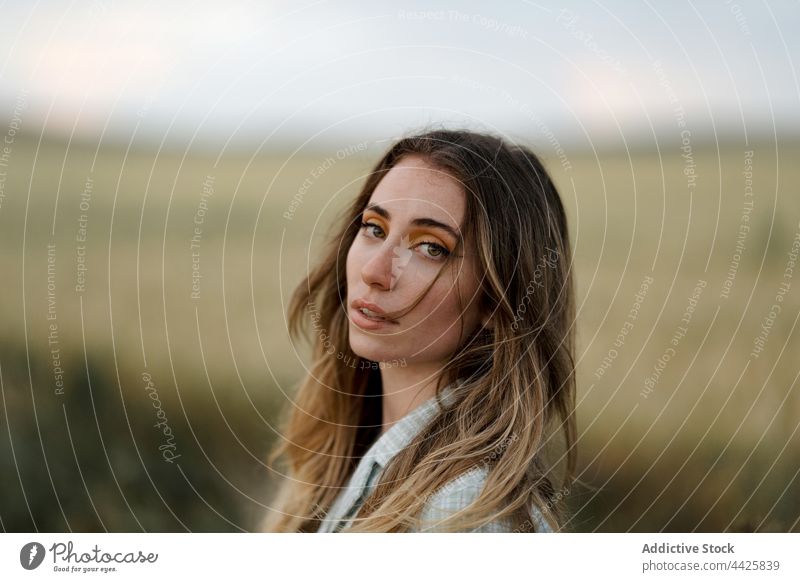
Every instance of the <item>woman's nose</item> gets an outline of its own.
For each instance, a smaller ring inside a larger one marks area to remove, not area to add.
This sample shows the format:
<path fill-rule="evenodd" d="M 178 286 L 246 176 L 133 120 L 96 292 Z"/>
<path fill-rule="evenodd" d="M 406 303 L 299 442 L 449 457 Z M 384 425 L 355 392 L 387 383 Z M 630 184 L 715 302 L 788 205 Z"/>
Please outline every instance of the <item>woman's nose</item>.
<path fill-rule="evenodd" d="M 393 261 L 397 256 L 394 249 L 397 248 L 396 242 L 391 242 L 387 239 L 378 247 L 373 249 L 371 254 L 361 270 L 362 280 L 368 285 L 373 286 L 377 286 L 385 290 L 391 290 L 395 283 L 395 279 L 393 276 Z"/>

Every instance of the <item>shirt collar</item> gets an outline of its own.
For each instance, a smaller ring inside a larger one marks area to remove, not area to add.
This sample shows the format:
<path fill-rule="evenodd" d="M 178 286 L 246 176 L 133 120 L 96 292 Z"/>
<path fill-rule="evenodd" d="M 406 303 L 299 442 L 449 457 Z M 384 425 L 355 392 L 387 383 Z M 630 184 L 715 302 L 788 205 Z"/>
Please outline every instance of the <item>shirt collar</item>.
<path fill-rule="evenodd" d="M 382 467 L 386 466 L 391 459 L 411 442 L 443 408 L 436 394 L 407 414 L 398 421 L 377 439 L 364 456 L 371 458 Z M 456 385 L 460 386 L 464 381 L 460 379 L 458 381 L 443 388 L 439 395 L 444 406 L 448 407 L 454 403 Z"/>

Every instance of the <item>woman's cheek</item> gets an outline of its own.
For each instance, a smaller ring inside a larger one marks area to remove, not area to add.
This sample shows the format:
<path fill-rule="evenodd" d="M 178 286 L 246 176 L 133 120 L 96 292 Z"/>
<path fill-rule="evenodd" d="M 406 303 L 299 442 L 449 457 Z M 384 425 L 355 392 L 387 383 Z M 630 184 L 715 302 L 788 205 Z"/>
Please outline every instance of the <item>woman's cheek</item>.
<path fill-rule="evenodd" d="M 359 253 L 360 253 L 357 240 L 356 239 L 351 246 L 346 257 L 346 276 L 349 283 L 354 284 L 356 281 L 355 277 L 358 273 Z"/>
<path fill-rule="evenodd" d="M 420 312 L 427 314 L 425 316 L 424 327 L 432 333 L 436 333 L 437 337 L 441 334 L 446 332 L 447 327 L 455 320 L 456 313 L 451 303 L 451 299 L 448 295 L 442 301 L 443 293 L 435 293 L 435 289 L 431 289 L 431 291 L 426 299 L 427 307 Z"/>

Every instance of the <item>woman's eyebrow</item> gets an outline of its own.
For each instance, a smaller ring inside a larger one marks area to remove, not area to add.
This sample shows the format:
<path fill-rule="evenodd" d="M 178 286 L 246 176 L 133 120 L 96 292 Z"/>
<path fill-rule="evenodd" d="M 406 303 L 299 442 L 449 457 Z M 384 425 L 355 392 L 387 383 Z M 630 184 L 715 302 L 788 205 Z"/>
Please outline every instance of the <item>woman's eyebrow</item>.
<path fill-rule="evenodd" d="M 439 228 L 446 231 L 458 241 L 462 240 L 460 234 L 450 226 L 434 219 L 426 217 L 419 218 L 416 218 L 411 221 L 411 224 L 417 226 L 425 226 Z M 366 207 L 364 211 L 370 210 L 390 221 L 391 215 L 387 210 L 377 204 L 371 204 Z"/>

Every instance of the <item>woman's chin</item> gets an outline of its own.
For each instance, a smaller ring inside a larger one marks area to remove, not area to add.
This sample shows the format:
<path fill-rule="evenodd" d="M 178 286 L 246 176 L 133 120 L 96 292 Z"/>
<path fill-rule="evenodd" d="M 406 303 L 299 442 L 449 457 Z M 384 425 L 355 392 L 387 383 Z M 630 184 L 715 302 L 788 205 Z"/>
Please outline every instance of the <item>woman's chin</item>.
<path fill-rule="evenodd" d="M 369 338 L 355 340 L 351 338 L 350 345 L 352 351 L 358 356 L 363 359 L 375 362 L 398 360 L 404 355 L 398 355 L 398 351 L 387 345 L 390 340 L 384 340 Z"/>

